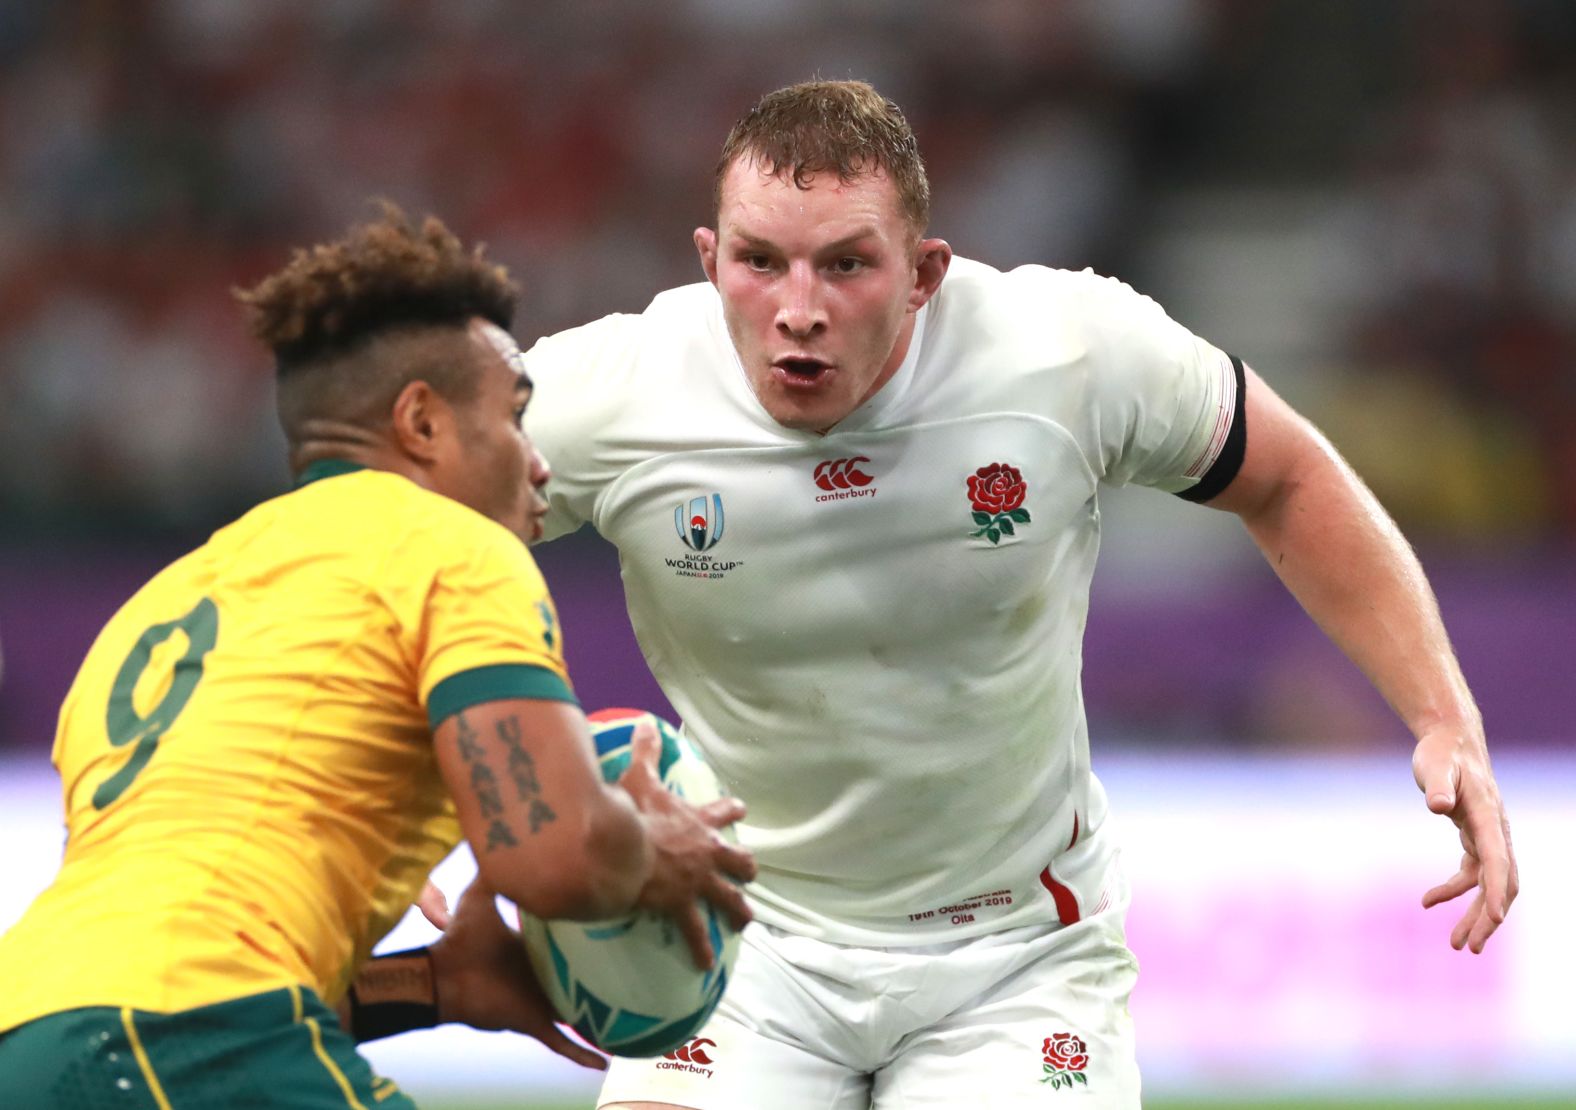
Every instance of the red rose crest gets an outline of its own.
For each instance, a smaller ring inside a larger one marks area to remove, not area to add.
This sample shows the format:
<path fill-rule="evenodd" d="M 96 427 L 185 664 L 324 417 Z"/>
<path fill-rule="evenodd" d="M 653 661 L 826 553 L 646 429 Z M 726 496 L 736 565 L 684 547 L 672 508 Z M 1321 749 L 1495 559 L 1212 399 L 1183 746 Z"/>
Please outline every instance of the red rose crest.
<path fill-rule="evenodd" d="M 1045 1039 L 1042 1048 L 1045 1076 L 1039 1082 L 1052 1084 L 1053 1089 L 1076 1084 L 1087 1085 L 1088 1081 L 1084 1073 L 1090 1060 L 1086 1044 L 1079 1036 L 1063 1031 Z"/>
<path fill-rule="evenodd" d="M 970 536 L 984 536 L 993 544 L 998 544 L 1002 535 L 1014 536 L 1017 525 L 1031 522 L 1030 512 L 1021 507 L 1027 492 L 1027 486 L 1018 468 L 1002 463 L 991 463 L 967 478 L 967 487 L 972 507 L 972 520 L 979 527 Z"/>

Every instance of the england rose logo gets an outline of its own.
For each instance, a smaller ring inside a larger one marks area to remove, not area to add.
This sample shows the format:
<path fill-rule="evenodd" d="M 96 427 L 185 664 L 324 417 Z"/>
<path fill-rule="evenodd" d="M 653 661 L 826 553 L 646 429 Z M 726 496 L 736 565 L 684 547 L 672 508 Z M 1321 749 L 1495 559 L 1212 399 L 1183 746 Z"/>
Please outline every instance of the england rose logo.
<path fill-rule="evenodd" d="M 1089 1061 L 1087 1046 L 1081 1038 L 1069 1032 L 1062 1032 L 1045 1039 L 1042 1048 L 1045 1075 L 1039 1082 L 1052 1084 L 1053 1089 L 1076 1084 L 1087 1085 L 1088 1080 L 1084 1073 Z"/>
<path fill-rule="evenodd" d="M 979 527 L 970 536 L 984 536 L 993 544 L 998 544 L 1002 535 L 1014 536 L 1017 525 L 1031 522 L 1030 512 L 1021 507 L 1027 492 L 1027 485 L 1018 469 L 1003 463 L 991 463 L 967 478 L 967 488 L 971 503 L 973 522 Z"/>

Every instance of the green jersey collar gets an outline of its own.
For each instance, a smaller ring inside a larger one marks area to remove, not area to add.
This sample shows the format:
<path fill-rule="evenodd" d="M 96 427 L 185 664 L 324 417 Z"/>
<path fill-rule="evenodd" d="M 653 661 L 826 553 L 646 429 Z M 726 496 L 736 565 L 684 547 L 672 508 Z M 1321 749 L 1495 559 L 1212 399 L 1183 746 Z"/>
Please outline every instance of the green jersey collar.
<path fill-rule="evenodd" d="M 292 488 L 297 489 L 321 479 L 334 477 L 366 469 L 364 465 L 341 459 L 328 458 L 317 460 L 307 465 L 296 477 Z"/>

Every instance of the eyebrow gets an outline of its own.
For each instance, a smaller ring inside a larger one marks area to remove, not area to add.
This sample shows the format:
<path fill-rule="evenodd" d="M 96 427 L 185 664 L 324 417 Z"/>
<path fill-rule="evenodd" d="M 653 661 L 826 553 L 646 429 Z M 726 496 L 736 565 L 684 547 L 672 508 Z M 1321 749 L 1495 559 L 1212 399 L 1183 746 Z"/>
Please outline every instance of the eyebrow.
<path fill-rule="evenodd" d="M 524 352 L 516 348 L 512 353 L 505 356 L 506 363 L 515 376 L 514 388 L 516 391 L 525 390 L 530 391 L 534 389 L 534 383 L 525 367 L 524 358 Z"/>
<path fill-rule="evenodd" d="M 815 253 L 828 254 L 851 248 L 855 244 L 862 240 L 877 235 L 877 229 L 873 226 L 867 226 L 856 231 L 818 249 Z M 736 236 L 746 248 L 765 248 L 776 249 L 776 245 L 769 240 L 746 232 L 735 232 Z"/>

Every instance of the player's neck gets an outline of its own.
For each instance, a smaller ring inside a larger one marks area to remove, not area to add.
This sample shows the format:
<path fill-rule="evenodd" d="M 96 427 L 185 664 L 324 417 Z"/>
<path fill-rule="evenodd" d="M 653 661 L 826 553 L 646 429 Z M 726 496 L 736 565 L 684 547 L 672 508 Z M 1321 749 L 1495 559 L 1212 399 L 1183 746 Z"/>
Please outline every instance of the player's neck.
<path fill-rule="evenodd" d="M 855 406 L 856 410 L 870 400 L 894 377 L 906 358 L 913 340 L 917 317 L 917 313 L 909 312 L 905 316 L 890 353 L 880 372 Z M 816 430 L 818 434 L 825 435 L 834 429 L 835 425 Z"/>
<path fill-rule="evenodd" d="M 314 436 L 290 445 L 288 462 L 292 476 L 297 478 L 310 466 L 327 462 L 340 462 L 363 468 L 394 472 L 403 475 L 424 486 L 428 485 L 415 462 L 372 435 L 351 434 Z"/>

